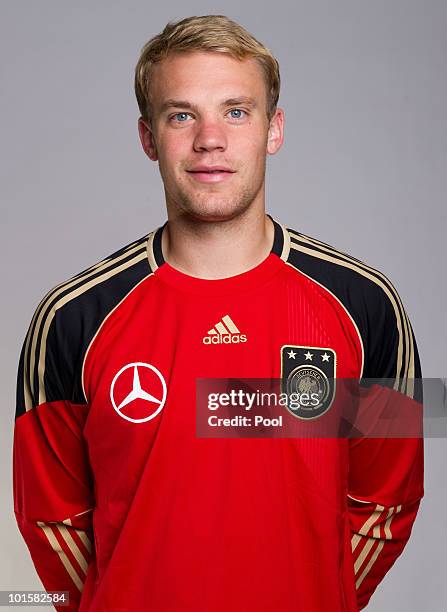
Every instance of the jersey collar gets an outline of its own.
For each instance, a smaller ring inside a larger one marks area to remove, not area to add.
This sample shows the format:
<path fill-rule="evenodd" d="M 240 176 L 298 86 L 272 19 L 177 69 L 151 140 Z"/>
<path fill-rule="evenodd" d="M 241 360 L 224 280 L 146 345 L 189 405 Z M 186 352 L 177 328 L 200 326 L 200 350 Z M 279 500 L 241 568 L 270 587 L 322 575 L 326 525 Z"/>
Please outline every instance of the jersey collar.
<path fill-rule="evenodd" d="M 162 250 L 162 232 L 168 222 L 167 219 L 164 224 L 149 234 L 148 238 L 147 251 L 150 268 L 154 272 L 165 263 Z M 272 247 L 270 253 L 273 253 L 285 261 L 287 261 L 290 248 L 290 240 L 288 231 L 282 224 L 274 219 L 270 214 L 266 213 L 273 223 L 274 227 L 274 238 Z"/>

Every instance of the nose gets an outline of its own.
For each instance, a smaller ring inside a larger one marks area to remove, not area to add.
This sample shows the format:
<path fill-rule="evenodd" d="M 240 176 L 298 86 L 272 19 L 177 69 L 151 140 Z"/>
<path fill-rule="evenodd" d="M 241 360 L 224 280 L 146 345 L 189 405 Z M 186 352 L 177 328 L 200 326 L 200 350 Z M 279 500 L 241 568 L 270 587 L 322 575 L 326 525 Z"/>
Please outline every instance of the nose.
<path fill-rule="evenodd" d="M 198 124 L 198 125 L 193 144 L 194 150 L 198 152 L 203 151 L 211 151 L 217 149 L 224 151 L 227 147 L 227 139 L 223 125 L 221 125 L 217 119 L 207 118 L 202 118 Z"/>

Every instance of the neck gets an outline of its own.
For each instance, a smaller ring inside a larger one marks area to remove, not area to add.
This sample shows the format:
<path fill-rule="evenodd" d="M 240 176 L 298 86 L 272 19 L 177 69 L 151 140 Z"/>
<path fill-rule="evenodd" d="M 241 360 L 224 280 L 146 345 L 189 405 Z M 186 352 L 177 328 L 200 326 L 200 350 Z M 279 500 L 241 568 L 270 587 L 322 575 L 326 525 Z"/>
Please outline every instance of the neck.
<path fill-rule="evenodd" d="M 263 210 L 257 210 L 252 207 L 234 218 L 216 221 L 199 220 L 183 215 L 172 217 L 168 216 L 168 222 L 162 234 L 162 251 L 166 262 L 181 272 L 198 278 L 211 279 L 227 278 L 244 272 L 256 266 L 269 256 L 273 243 L 274 235 L 273 223 Z"/>

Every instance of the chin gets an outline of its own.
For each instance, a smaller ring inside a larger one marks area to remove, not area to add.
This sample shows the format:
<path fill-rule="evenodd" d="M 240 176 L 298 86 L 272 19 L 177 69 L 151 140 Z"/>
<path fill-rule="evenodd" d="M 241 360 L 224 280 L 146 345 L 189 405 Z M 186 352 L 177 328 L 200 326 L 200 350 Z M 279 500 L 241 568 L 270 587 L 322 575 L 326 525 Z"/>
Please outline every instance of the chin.
<path fill-rule="evenodd" d="M 200 207 L 193 207 L 186 212 L 189 216 L 197 220 L 206 221 L 223 221 L 231 219 L 237 216 L 243 212 L 239 207 L 235 206 L 215 207 L 212 206 L 208 208 Z"/>
<path fill-rule="evenodd" d="M 198 220 L 207 221 L 222 221 L 231 219 L 241 214 L 247 210 L 254 200 L 255 194 L 246 195 L 242 197 L 238 194 L 237 200 L 217 199 L 202 197 L 199 202 L 197 199 L 193 200 L 189 197 L 183 198 L 180 206 L 184 214 Z"/>

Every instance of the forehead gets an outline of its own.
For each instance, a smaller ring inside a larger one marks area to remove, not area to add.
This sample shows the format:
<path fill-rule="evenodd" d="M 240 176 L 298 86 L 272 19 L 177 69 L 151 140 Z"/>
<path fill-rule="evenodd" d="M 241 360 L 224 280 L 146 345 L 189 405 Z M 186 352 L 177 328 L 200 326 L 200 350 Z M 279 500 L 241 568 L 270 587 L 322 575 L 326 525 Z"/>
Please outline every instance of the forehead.
<path fill-rule="evenodd" d="M 151 99 L 155 108 L 169 98 L 189 99 L 193 102 L 220 100 L 224 97 L 231 97 L 250 96 L 261 101 L 265 99 L 266 93 L 265 83 L 262 68 L 254 58 L 247 58 L 240 60 L 234 58 L 227 53 L 215 52 L 184 52 L 171 54 L 153 67 L 151 83 Z"/>

